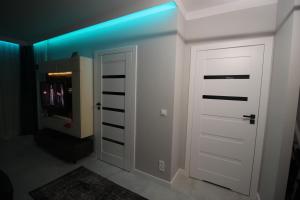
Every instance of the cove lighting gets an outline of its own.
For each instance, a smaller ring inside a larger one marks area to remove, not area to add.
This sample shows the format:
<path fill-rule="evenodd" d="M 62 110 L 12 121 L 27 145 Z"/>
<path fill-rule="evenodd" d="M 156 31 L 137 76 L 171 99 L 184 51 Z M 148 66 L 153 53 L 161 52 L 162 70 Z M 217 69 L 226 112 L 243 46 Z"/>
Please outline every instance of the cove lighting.
<path fill-rule="evenodd" d="M 35 43 L 34 46 L 36 46 L 46 44 L 46 42 L 48 42 L 62 40 L 70 38 L 88 33 L 105 29 L 119 25 L 119 24 L 128 23 L 133 20 L 152 15 L 166 11 L 173 10 L 171 9 L 176 9 L 177 5 L 174 1 L 170 1 L 170 2 L 153 7 L 140 11 L 124 16 L 107 21 L 94 25 L 84 28 L 71 32 L 42 41 Z"/>
<path fill-rule="evenodd" d="M 19 47 L 19 45 L 15 43 L 8 42 L 0 40 L 0 45 L 5 46 L 12 46 Z"/>
<path fill-rule="evenodd" d="M 72 72 L 55 72 L 51 73 L 52 72 L 48 73 L 48 76 L 58 77 L 63 76 L 71 76 L 72 74 Z"/>

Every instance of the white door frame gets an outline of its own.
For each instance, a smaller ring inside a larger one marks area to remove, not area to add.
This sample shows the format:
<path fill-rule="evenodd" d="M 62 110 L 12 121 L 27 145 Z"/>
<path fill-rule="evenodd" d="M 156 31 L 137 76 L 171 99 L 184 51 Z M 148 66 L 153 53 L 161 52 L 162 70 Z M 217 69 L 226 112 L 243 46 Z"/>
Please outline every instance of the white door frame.
<path fill-rule="evenodd" d="M 103 73 L 99 69 L 100 62 L 102 61 L 97 58 L 102 55 L 116 53 L 121 53 L 132 52 L 132 61 L 133 67 L 125 70 L 129 72 L 126 78 L 126 85 L 128 85 L 130 89 L 129 91 L 126 91 L 125 102 L 126 117 L 127 117 L 131 120 L 125 120 L 126 133 L 131 133 L 127 136 L 125 136 L 125 144 L 129 144 L 125 146 L 125 156 L 126 160 L 125 167 L 126 170 L 131 171 L 135 168 L 135 149 L 136 127 L 136 102 L 137 80 L 137 51 L 138 47 L 136 45 L 132 46 L 118 47 L 116 48 L 96 51 L 94 54 L 94 105 L 100 100 L 98 98 L 102 99 L 102 93 L 98 96 L 96 92 L 97 85 L 101 87 L 101 79 L 99 79 L 98 75 Z M 96 122 L 100 122 L 102 117 L 101 114 L 103 112 L 98 112 L 96 104 L 94 107 L 94 122 L 95 144 L 96 153 L 98 159 L 100 159 L 101 149 L 101 143 L 102 139 L 101 130 Z"/>
<path fill-rule="evenodd" d="M 236 47 L 253 46 L 260 45 L 265 45 L 263 66 L 263 70 L 260 100 L 258 123 L 257 130 L 257 134 L 255 142 L 255 151 L 251 178 L 250 195 L 250 200 L 255 200 L 259 198 L 258 193 L 258 188 L 261 165 L 263 153 L 263 147 L 265 134 L 265 130 L 267 117 L 267 113 L 269 98 L 269 92 L 271 77 L 272 66 L 273 52 L 273 38 L 272 36 L 266 37 L 250 39 L 236 40 L 232 40 L 199 44 L 191 47 L 191 63 L 190 76 L 189 95 L 188 114 L 187 135 L 186 152 L 185 167 L 186 175 L 189 176 L 190 163 L 191 153 L 192 117 L 193 105 L 193 96 L 195 77 L 195 72 L 197 65 L 196 61 L 197 59 L 197 52 L 200 51 Z"/>

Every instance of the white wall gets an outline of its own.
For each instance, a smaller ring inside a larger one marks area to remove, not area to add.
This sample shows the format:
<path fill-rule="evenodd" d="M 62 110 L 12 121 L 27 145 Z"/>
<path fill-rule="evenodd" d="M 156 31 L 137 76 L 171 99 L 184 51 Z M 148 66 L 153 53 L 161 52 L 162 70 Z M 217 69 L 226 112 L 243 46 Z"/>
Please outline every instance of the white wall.
<path fill-rule="evenodd" d="M 223 38 L 238 37 L 255 35 L 262 34 L 271 34 L 275 31 L 276 25 L 276 11 L 277 7 L 276 4 L 265 5 L 265 6 L 250 8 L 243 10 L 236 11 L 195 19 L 186 21 L 185 39 L 189 41 L 206 40 L 219 38 Z"/>
<path fill-rule="evenodd" d="M 278 31 L 275 36 L 274 62 L 272 76 L 267 126 L 261 175 L 260 182 L 259 193 L 262 200 L 284 200 L 289 169 L 296 117 L 299 96 L 300 66 L 300 60 L 299 56 L 300 52 L 300 11 L 295 11 L 283 24 Z M 281 0 L 279 3 L 278 18 L 279 22 L 293 3 L 292 1 L 291 1 Z"/>
<path fill-rule="evenodd" d="M 138 45 L 137 88 L 137 113 L 136 117 L 137 121 L 136 140 L 136 167 L 137 169 L 169 181 L 171 177 L 171 163 L 172 145 L 173 123 L 174 95 L 176 43 L 177 29 L 177 11 L 173 10 L 167 12 L 161 13 L 128 23 L 122 24 L 114 28 L 91 34 L 86 34 L 62 40 L 49 41 L 47 52 L 48 58 L 50 60 L 69 57 L 73 51 L 78 51 L 81 56 L 93 57 L 94 51 L 99 50 L 121 47 L 129 45 Z M 161 173 L 158 169 L 158 160 L 164 160 L 166 165 L 166 171 Z M 168 109 L 168 117 L 160 117 L 160 108 Z"/>

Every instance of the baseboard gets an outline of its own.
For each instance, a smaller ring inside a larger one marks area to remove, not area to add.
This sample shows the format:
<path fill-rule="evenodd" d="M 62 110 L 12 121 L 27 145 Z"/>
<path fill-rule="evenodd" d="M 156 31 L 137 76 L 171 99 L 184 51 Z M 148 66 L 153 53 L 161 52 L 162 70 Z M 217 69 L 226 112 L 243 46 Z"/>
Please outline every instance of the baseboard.
<path fill-rule="evenodd" d="M 145 176 L 154 180 L 162 184 L 165 184 L 170 185 L 170 181 L 165 180 L 161 178 L 157 177 L 145 172 L 141 171 L 137 169 L 133 169 L 132 173 L 143 176 Z"/>
<path fill-rule="evenodd" d="M 172 185 L 176 179 L 180 174 L 184 174 L 182 175 L 187 176 L 186 174 L 186 170 L 180 168 L 180 170 L 179 168 L 173 177 L 171 181 L 168 181 L 161 178 L 157 177 L 145 172 L 141 171 L 137 169 L 133 169 L 132 172 L 134 174 L 138 175 L 145 176 L 156 181 L 157 182 L 162 183 L 160 184 Z M 261 200 L 259 193 L 257 193 L 253 200 Z M 247 199 L 252 200 L 249 196 Z"/>
<path fill-rule="evenodd" d="M 184 174 L 185 176 L 185 170 L 184 170 L 180 168 L 179 168 L 173 177 L 170 182 L 170 184 L 173 184 L 179 174 Z"/>
<path fill-rule="evenodd" d="M 256 198 L 256 200 L 261 200 L 259 193 L 257 193 Z"/>
<path fill-rule="evenodd" d="M 168 181 L 161 178 L 157 177 L 145 172 L 141 171 L 137 169 L 133 169 L 132 173 L 148 177 L 149 178 L 154 179 L 154 180 L 159 182 L 160 183 L 166 184 L 169 185 L 173 184 L 173 183 L 176 179 L 179 174 L 184 174 L 185 176 L 185 170 L 184 170 L 180 168 L 179 168 L 171 180 L 172 181 Z"/>

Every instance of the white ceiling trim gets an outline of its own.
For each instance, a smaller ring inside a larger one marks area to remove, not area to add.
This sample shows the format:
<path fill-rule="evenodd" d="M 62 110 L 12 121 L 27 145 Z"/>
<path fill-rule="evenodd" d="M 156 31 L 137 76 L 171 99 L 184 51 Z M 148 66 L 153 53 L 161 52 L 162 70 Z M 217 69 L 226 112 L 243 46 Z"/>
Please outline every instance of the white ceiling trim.
<path fill-rule="evenodd" d="M 195 11 L 187 12 L 185 14 L 185 18 L 188 20 L 198 19 L 201 18 L 215 15 L 242 10 L 257 7 L 275 4 L 277 3 L 277 0 L 253 0 L 249 1 L 241 0 L 240 1 L 232 2 L 233 3 L 228 3 L 218 6 L 208 8 Z M 182 0 L 177 0 L 180 1 Z"/>
<path fill-rule="evenodd" d="M 186 20 L 187 17 L 187 11 L 182 1 L 183 0 L 175 0 L 175 1 L 177 5 L 177 6 Z"/>

